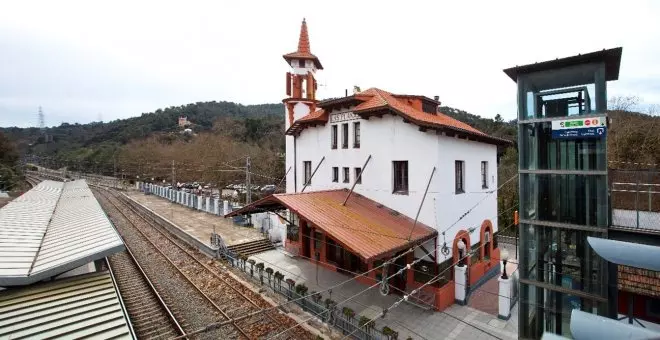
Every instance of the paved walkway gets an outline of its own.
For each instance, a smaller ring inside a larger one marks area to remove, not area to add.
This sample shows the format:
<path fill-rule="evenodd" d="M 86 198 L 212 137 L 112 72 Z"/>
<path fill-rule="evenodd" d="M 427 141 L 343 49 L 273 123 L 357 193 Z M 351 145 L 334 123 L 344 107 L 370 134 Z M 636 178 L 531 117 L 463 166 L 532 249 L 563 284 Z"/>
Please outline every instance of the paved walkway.
<path fill-rule="evenodd" d="M 503 321 L 492 315 L 468 306 L 462 306 L 454 305 L 442 312 L 428 311 L 406 303 L 402 303 L 396 308 L 392 309 L 384 319 L 377 319 L 376 326 L 379 330 L 386 325 L 399 332 L 399 339 L 406 339 L 409 335 L 414 339 L 495 339 L 490 333 L 503 339 L 517 339 L 517 307 L 515 319 L 513 314 L 509 321 Z M 309 288 L 309 292 L 326 290 L 347 280 L 351 277 L 316 265 L 304 259 L 291 257 L 279 248 L 253 256 L 256 262 L 264 262 L 265 266 L 281 272 L 288 278 L 292 278 L 297 283 L 303 283 Z M 332 294 L 322 292 L 323 299 L 330 297 L 342 306 L 347 306 L 354 310 L 357 315 L 377 315 L 385 308 L 389 307 L 402 296 L 396 295 L 381 296 L 376 287 L 361 294 L 368 287 L 353 280 L 343 285 L 332 289 Z M 354 296 L 358 296 L 345 303 L 340 302 Z"/>
<path fill-rule="evenodd" d="M 168 200 L 155 195 L 145 195 L 141 192 L 135 191 L 126 191 L 127 195 L 149 209 L 166 218 L 175 224 L 181 229 L 187 232 L 205 244 L 210 244 L 210 238 L 215 226 L 215 231 L 221 236 L 226 245 L 233 245 L 263 239 L 264 237 L 259 231 L 253 228 L 238 226 L 232 223 L 232 220 L 186 207 L 180 204 L 172 203 Z"/>

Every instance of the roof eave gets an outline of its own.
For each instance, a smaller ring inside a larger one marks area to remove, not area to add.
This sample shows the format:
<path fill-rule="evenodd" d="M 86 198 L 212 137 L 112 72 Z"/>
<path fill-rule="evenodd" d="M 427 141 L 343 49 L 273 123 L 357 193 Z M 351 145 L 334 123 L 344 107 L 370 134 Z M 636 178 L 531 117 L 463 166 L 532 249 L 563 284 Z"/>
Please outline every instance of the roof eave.
<path fill-rule="evenodd" d="M 606 81 L 618 80 L 622 51 L 622 47 L 616 47 L 618 48 L 606 49 L 585 54 L 580 54 L 563 58 L 559 58 L 551 60 L 504 69 L 503 72 L 516 83 L 519 75 L 533 73 L 582 64 L 603 62 L 606 66 Z"/>

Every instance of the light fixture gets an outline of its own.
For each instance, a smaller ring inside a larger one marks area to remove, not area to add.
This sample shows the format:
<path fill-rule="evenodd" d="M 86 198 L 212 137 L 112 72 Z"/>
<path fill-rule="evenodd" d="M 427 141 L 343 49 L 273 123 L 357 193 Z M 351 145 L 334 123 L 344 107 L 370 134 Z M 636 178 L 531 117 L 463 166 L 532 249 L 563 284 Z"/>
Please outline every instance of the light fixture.
<path fill-rule="evenodd" d="M 465 266 L 464 265 L 464 263 L 463 259 L 465 251 L 466 245 L 461 238 L 457 243 L 457 246 L 459 254 L 459 262 L 458 266 L 461 267 Z"/>
<path fill-rule="evenodd" d="M 503 249 L 502 250 L 500 255 L 503 263 L 503 272 L 501 278 L 504 279 L 508 279 L 508 277 L 506 271 L 506 265 L 509 258 L 509 253 L 507 249 L 505 248 Z"/>

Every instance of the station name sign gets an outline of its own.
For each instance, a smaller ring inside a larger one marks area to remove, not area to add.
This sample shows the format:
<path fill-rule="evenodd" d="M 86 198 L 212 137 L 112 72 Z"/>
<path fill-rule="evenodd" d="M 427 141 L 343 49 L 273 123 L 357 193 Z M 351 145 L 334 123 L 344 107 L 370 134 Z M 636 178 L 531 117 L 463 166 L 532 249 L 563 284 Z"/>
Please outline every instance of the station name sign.
<path fill-rule="evenodd" d="M 354 120 L 360 119 L 360 117 L 354 113 L 349 111 L 349 112 L 334 113 L 330 115 L 330 123 L 333 123 L 345 121 Z"/>
<path fill-rule="evenodd" d="M 595 117 L 572 119 L 560 120 L 552 121 L 552 139 L 577 139 L 600 138 L 604 138 L 607 133 L 607 118 L 603 116 L 604 117 Z"/>

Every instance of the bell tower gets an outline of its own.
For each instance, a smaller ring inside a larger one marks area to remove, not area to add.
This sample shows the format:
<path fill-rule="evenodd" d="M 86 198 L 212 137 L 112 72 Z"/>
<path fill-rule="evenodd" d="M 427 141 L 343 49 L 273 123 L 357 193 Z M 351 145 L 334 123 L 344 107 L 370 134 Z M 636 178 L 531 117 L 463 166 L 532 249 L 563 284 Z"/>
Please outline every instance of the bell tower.
<path fill-rule="evenodd" d="M 305 19 L 303 19 L 301 27 L 297 51 L 282 55 L 292 69 L 286 75 L 286 97 L 283 101 L 286 107 L 285 128 L 286 130 L 298 119 L 316 110 L 316 97 L 317 83 L 315 77 L 316 71 L 323 69 L 322 65 L 317 57 L 311 53 L 310 44 L 307 26 Z"/>

